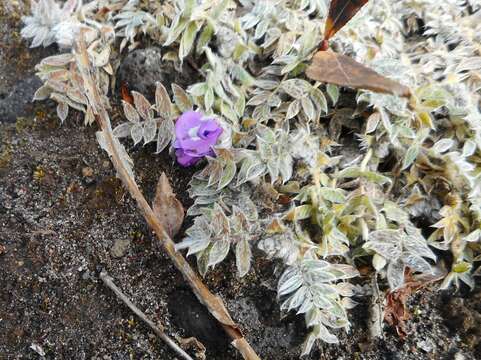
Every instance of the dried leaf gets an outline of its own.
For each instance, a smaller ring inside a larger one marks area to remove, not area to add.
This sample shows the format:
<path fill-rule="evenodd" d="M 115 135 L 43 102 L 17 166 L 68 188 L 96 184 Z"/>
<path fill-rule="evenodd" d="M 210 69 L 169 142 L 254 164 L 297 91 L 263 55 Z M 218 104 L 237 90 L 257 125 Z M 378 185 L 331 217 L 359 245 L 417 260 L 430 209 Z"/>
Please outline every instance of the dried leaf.
<path fill-rule="evenodd" d="M 314 56 L 312 63 L 306 70 L 306 74 L 310 79 L 336 85 L 360 89 L 370 90 L 374 92 L 391 94 L 403 97 L 410 97 L 411 93 L 409 88 L 395 81 L 381 75 L 347 56 L 329 51 L 319 51 Z"/>
<path fill-rule="evenodd" d="M 123 101 L 126 102 L 131 105 L 134 103 L 134 100 L 130 93 L 130 92 L 126 83 L 124 82 L 123 81 L 120 87 L 121 96 Z"/>
<path fill-rule="evenodd" d="M 155 197 L 152 206 L 154 212 L 164 227 L 165 230 L 171 238 L 177 234 L 184 220 L 184 209 L 180 201 L 176 197 L 164 172 L 163 172 L 160 177 L 157 185 Z"/>
<path fill-rule="evenodd" d="M 438 281 L 444 277 L 446 273 L 442 271 L 428 277 L 414 277 L 409 269 L 406 269 L 404 276 L 406 280 L 403 286 L 396 290 L 388 293 L 386 297 L 386 304 L 384 312 L 384 320 L 390 325 L 395 327 L 400 338 L 405 338 L 407 334 L 406 327 L 406 322 L 410 317 L 407 306 L 407 302 L 410 296 L 422 287 L 432 282 Z"/>
<path fill-rule="evenodd" d="M 325 27 L 324 36 L 324 40 L 328 40 L 335 34 L 368 2 L 368 0 L 331 0 L 328 16 Z"/>

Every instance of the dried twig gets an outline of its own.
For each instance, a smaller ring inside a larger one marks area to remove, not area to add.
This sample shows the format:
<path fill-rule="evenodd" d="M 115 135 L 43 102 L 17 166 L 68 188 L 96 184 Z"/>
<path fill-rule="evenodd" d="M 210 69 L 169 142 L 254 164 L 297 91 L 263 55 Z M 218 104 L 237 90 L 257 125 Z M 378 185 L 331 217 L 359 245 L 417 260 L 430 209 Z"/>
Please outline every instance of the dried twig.
<path fill-rule="evenodd" d="M 368 326 L 370 334 L 372 338 L 383 338 L 383 328 L 382 330 L 383 322 L 383 294 L 380 292 L 377 280 L 377 271 L 373 276 L 372 281 L 372 285 L 373 293 L 370 306 L 369 307 L 369 319 Z"/>
<path fill-rule="evenodd" d="M 169 336 L 164 333 L 162 325 L 158 326 L 152 321 L 138 308 L 130 300 L 115 284 L 112 279 L 104 269 L 100 275 L 101 280 L 103 281 L 105 285 L 111 289 L 121 301 L 125 304 L 143 321 L 169 346 L 172 350 L 184 359 L 189 360 L 193 360 L 193 358 L 191 357 L 172 340 Z"/>
<path fill-rule="evenodd" d="M 96 71 L 89 59 L 83 33 L 75 45 L 76 60 L 83 82 L 83 86 L 91 109 L 100 128 L 98 135 L 102 142 L 102 146 L 109 154 L 112 163 L 124 185 L 135 200 L 149 226 L 155 233 L 163 248 L 176 267 L 180 271 L 200 302 L 206 306 L 210 312 L 220 323 L 227 334 L 232 339 L 232 343 L 239 351 L 245 360 L 256 360 L 260 359 L 244 337 L 238 326 L 231 318 L 221 298 L 211 293 L 181 254 L 175 250 L 174 243 L 167 233 L 143 195 L 140 189 L 135 181 L 126 161 L 126 154 L 123 147 L 113 135 L 109 115 L 103 102 L 98 86 L 93 77 Z"/>

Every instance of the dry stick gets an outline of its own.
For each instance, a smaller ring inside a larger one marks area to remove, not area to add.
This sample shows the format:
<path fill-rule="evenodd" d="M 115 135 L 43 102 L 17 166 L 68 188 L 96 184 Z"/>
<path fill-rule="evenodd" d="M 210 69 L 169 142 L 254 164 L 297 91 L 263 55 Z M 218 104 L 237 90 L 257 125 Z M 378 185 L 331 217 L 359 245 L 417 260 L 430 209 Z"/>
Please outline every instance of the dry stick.
<path fill-rule="evenodd" d="M 163 326 L 158 326 L 152 321 L 138 308 L 130 300 L 115 284 L 112 279 L 104 269 L 99 276 L 104 283 L 104 284 L 112 290 L 122 302 L 126 305 L 142 320 L 169 346 L 172 350 L 184 359 L 189 360 L 193 360 L 193 358 L 191 357 L 182 349 L 167 335 L 163 331 Z"/>
<path fill-rule="evenodd" d="M 211 293 L 183 256 L 175 250 L 174 243 L 167 233 L 143 195 L 136 182 L 130 175 L 120 155 L 121 151 L 115 143 L 108 113 L 103 104 L 98 87 L 92 77 L 94 70 L 89 59 L 83 34 L 81 34 L 80 39 L 75 45 L 75 50 L 78 67 L 83 79 L 85 91 L 90 105 L 104 137 L 106 147 L 110 150 L 109 154 L 112 163 L 124 185 L 135 200 L 149 226 L 155 233 L 163 248 L 176 267 L 180 271 L 198 299 L 220 323 L 223 328 L 232 340 L 233 346 L 237 348 L 245 360 L 261 360 L 243 336 L 238 326 L 231 318 L 221 298 Z"/>

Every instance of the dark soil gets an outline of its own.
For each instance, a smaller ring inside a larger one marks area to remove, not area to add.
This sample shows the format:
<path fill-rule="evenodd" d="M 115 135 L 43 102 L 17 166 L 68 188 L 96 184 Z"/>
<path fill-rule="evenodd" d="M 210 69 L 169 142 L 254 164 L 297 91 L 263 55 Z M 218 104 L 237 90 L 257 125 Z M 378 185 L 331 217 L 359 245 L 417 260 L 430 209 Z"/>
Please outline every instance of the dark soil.
<path fill-rule="evenodd" d="M 229 344 L 223 333 L 193 296 L 180 275 L 163 254 L 132 200 L 116 178 L 107 156 L 96 144 L 94 127 L 83 127 L 81 117 L 73 113 L 62 127 L 55 115 L 54 104 L 47 102 L 26 108 L 19 101 L 16 116 L 0 119 L 0 359 L 37 359 L 42 357 L 30 347 L 43 350 L 46 359 L 176 359 L 175 355 L 106 288 L 98 278 L 100 269 L 106 269 L 120 288 L 153 320 L 164 325 L 168 334 L 183 337 L 195 336 L 207 346 L 207 359 L 240 359 L 237 353 Z M 410 334 L 403 342 L 392 329 L 385 328 L 384 339 L 372 341 L 368 336 L 367 321 L 368 299 L 357 299 L 360 303 L 352 312 L 352 332 L 340 335 L 340 345 L 323 345 L 309 359 L 480 359 L 481 292 L 473 292 L 464 296 L 440 293 L 434 288 L 420 290 L 408 303 L 412 316 L 408 324 Z M 292 315 L 283 318 L 279 312 L 272 280 L 273 264 L 258 256 L 253 271 L 240 281 L 237 277 L 232 257 L 206 276 L 207 287 L 224 299 L 232 316 L 242 327 L 248 340 L 263 359 L 297 359 L 306 332 L 303 318 Z M 22 89 L 25 79 L 31 78 L 33 65 L 52 50 L 28 50 L 22 42 L 12 40 L 4 31 L 18 32 L 18 18 L 6 17 L 6 11 L 0 12 L 0 31 L 7 47 L 1 47 L 0 69 L 4 76 L 0 80 L 1 91 L 11 95 L 13 88 Z M 136 164 L 136 179 L 150 200 L 160 172 L 165 171 L 184 206 L 191 204 L 185 189 L 193 171 L 179 168 L 167 153 L 156 156 L 152 147 L 126 145 Z"/>

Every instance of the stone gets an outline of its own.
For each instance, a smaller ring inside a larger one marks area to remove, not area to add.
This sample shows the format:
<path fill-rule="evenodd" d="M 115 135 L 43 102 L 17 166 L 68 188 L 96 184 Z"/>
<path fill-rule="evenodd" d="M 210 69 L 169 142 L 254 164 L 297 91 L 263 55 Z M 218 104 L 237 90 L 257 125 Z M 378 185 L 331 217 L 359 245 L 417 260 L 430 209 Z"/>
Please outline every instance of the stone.
<path fill-rule="evenodd" d="M 94 174 L 94 172 L 92 168 L 90 167 L 83 167 L 82 170 L 82 176 L 85 177 L 92 177 Z"/>
<path fill-rule="evenodd" d="M 111 249 L 111 255 L 115 258 L 120 258 L 124 256 L 128 250 L 131 242 L 130 239 L 117 239 Z"/>
<path fill-rule="evenodd" d="M 19 81 L 11 88 L 9 92 L 4 92 L 0 93 L 0 121 L 14 123 L 17 118 L 31 115 L 34 109 L 34 105 L 32 99 L 35 92 L 42 84 L 41 80 L 37 76 L 32 76 Z"/>
<path fill-rule="evenodd" d="M 118 72 L 118 86 L 125 84 L 130 91 L 134 90 L 139 92 L 152 101 L 154 98 L 156 82 L 160 82 L 165 86 L 169 93 L 171 92 L 171 84 L 175 83 L 184 88 L 193 83 L 197 82 L 198 74 L 185 60 L 181 72 L 175 69 L 171 61 L 167 61 L 162 59 L 161 49 L 157 47 L 147 47 L 149 48 L 135 50 L 128 54 L 121 62 Z"/>
<path fill-rule="evenodd" d="M 432 352 L 434 347 L 432 342 L 430 339 L 426 339 L 424 340 L 418 341 L 416 345 L 417 347 L 427 353 L 428 353 Z"/>

